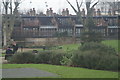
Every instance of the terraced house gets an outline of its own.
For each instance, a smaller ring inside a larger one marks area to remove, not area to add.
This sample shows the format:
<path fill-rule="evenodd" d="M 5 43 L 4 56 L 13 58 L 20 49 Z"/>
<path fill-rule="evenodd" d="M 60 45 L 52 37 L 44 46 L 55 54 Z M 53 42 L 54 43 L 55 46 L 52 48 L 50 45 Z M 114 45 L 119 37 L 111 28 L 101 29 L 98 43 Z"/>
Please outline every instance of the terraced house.
<path fill-rule="evenodd" d="M 68 8 L 64 9 L 63 10 L 61 15 L 54 13 L 55 12 L 51 9 L 53 8 L 47 9 L 46 14 L 40 13 L 41 14 L 36 14 L 36 11 L 34 7 L 33 9 L 29 9 L 31 10 L 25 14 L 18 14 L 20 15 L 16 17 L 16 21 L 14 25 L 14 29 L 12 34 L 12 38 L 17 41 L 19 42 L 28 43 L 34 43 L 38 42 L 41 43 L 45 43 L 42 41 L 44 41 L 49 38 L 49 39 L 54 40 L 52 39 L 56 40 L 56 36 L 57 37 L 59 36 L 55 34 L 61 33 L 65 33 L 70 37 L 74 37 L 79 38 L 84 30 L 83 28 L 86 27 L 82 24 L 80 24 L 77 22 L 77 18 L 76 15 L 73 15 L 69 14 L 69 12 Z M 118 36 L 119 29 L 118 24 L 120 21 L 120 16 L 114 14 L 109 10 L 107 15 L 103 15 L 100 9 L 94 9 L 93 16 L 94 21 L 95 25 L 96 26 L 91 28 L 95 31 L 98 31 L 102 33 L 103 33 L 104 36 L 108 38 L 117 38 Z M 86 22 L 86 18 L 85 11 L 86 10 L 82 9 L 82 20 L 85 25 Z M 9 20 L 9 15 L 7 17 Z M 8 25 L 9 27 L 9 24 Z"/>

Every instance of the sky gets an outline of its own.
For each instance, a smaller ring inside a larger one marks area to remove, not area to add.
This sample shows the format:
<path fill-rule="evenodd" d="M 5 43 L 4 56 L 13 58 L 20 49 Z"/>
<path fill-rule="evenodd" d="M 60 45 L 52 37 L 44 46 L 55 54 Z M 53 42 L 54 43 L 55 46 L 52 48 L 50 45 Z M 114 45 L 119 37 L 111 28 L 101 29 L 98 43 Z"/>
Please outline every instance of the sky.
<path fill-rule="evenodd" d="M 21 8 L 20 7 L 20 11 L 21 9 L 24 10 L 32 8 L 36 8 L 38 12 L 39 11 L 45 12 L 46 10 L 47 9 L 52 8 L 53 10 L 53 12 L 57 13 L 61 13 L 59 12 L 63 10 L 61 9 L 64 9 L 69 8 L 70 12 L 70 13 L 74 14 L 74 12 L 70 6 L 67 2 L 66 0 L 25 0 L 25 2 L 24 0 L 20 6 Z M 76 6 L 75 1 L 76 0 L 69 0 L 72 4 Z M 46 7 L 46 5 L 47 5 L 47 6 Z"/>
<path fill-rule="evenodd" d="M 53 12 L 61 14 L 59 13 L 64 9 L 68 8 L 70 13 L 71 14 L 75 14 L 73 10 L 67 2 L 66 0 L 21 0 L 22 2 L 19 7 L 19 10 L 23 12 L 25 12 L 32 8 L 35 8 L 37 12 L 44 12 L 45 13 L 47 9 L 52 8 L 53 10 Z M 77 9 L 76 4 L 76 0 L 69 0 L 73 6 Z M 101 1 L 115 1 L 113 0 L 100 0 Z M 83 4 L 82 8 L 85 8 L 85 5 Z M 79 4 L 82 0 L 78 0 Z M 91 0 L 94 1 L 95 1 L 95 2 L 99 0 Z"/>

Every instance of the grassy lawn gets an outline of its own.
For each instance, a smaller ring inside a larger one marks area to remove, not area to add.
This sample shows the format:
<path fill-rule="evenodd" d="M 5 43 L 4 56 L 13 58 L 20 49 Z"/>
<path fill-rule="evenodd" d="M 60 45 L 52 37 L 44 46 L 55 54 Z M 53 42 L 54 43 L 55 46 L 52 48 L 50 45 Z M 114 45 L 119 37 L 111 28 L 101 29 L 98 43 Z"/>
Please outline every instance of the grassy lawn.
<path fill-rule="evenodd" d="M 115 48 L 116 51 L 120 53 L 120 48 L 117 46 L 120 45 L 120 40 L 104 40 L 106 41 L 102 41 L 102 43 L 112 47 Z M 80 45 L 81 44 L 70 44 L 66 45 L 63 45 L 62 47 L 64 51 L 68 51 L 77 50 Z"/>
<path fill-rule="evenodd" d="M 114 48 L 115 48 L 116 51 L 120 53 L 120 48 L 117 46 L 120 45 L 120 40 L 106 40 L 101 43 L 103 43 Z"/>
<path fill-rule="evenodd" d="M 63 45 L 62 47 L 64 51 L 68 51 L 77 50 L 80 45 L 81 44 L 66 44 L 68 45 Z"/>
<path fill-rule="evenodd" d="M 116 72 L 106 71 L 98 70 L 94 70 L 82 68 L 76 68 L 72 67 L 58 66 L 54 65 L 42 64 L 3 64 L 3 67 L 4 69 L 9 68 L 34 68 L 42 70 L 45 70 L 50 72 L 55 73 L 61 76 L 61 78 L 118 78 L 118 73 Z"/>

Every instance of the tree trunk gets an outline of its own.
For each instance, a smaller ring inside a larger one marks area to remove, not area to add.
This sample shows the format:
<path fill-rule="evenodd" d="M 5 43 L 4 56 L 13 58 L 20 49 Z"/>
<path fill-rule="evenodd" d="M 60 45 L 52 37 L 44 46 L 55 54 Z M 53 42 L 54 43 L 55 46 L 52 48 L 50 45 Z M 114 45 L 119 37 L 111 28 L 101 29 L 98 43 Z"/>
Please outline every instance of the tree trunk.
<path fill-rule="evenodd" d="M 7 44 L 7 40 L 6 31 L 3 31 L 4 39 L 3 37 L 3 42 L 4 42 L 3 46 L 6 46 Z"/>

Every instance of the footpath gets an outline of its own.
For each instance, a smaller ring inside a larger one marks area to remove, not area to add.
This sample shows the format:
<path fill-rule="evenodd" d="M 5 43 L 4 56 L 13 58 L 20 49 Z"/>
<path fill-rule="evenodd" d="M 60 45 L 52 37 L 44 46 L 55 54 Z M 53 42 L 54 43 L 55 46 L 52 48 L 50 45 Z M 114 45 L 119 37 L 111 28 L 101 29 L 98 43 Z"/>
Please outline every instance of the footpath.
<path fill-rule="evenodd" d="M 2 78 L 45 78 L 43 77 L 49 78 L 47 77 L 53 78 L 51 77 L 55 78 L 53 77 L 59 77 L 59 75 L 46 71 L 33 68 L 15 68 L 13 69 L 0 69 L 1 72 L 2 70 Z M 7 59 L 6 61 L 4 57 L 0 57 L 0 63 L 3 64 L 7 64 Z"/>

